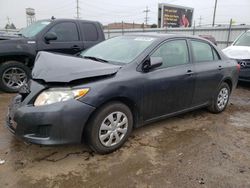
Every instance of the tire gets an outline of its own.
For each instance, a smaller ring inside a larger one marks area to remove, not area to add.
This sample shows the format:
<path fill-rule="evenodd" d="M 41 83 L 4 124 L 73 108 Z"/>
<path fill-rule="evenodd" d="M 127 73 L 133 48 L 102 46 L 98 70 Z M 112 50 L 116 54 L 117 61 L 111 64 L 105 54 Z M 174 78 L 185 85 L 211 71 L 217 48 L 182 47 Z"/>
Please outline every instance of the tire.
<path fill-rule="evenodd" d="M 110 153 L 118 149 L 125 143 L 129 136 L 132 130 L 133 126 L 133 117 L 131 112 L 129 108 L 125 104 L 118 102 L 110 102 L 98 109 L 94 115 L 93 115 L 84 131 L 84 139 L 90 148 L 97 153 L 101 154 L 105 154 Z M 120 116 L 119 121 L 120 123 L 116 124 L 118 116 Z M 114 121 L 115 120 L 113 125 L 111 123 L 112 117 Z M 120 140 L 116 138 L 117 134 L 119 136 Z"/>
<path fill-rule="evenodd" d="M 0 89 L 4 90 L 2 91 L 13 93 L 18 92 L 22 84 L 26 83 L 30 77 L 30 69 L 21 62 L 15 61 L 8 61 L 1 64 L 0 65 Z"/>
<path fill-rule="evenodd" d="M 213 113 L 219 113 L 225 110 L 227 106 L 229 99 L 231 90 L 230 89 L 229 85 L 227 83 L 223 82 L 220 86 L 212 100 L 211 104 L 208 108 L 209 111 Z"/>

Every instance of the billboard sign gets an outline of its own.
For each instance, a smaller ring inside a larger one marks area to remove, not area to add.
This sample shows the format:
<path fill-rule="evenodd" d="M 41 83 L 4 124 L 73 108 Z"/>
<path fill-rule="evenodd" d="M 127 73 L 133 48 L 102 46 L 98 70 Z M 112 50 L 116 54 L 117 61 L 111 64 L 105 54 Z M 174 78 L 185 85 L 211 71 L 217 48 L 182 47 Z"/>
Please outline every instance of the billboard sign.
<path fill-rule="evenodd" d="M 158 13 L 158 27 L 191 27 L 192 25 L 193 13 L 194 9 L 189 7 L 178 6 L 174 5 L 166 4 L 159 4 Z"/>

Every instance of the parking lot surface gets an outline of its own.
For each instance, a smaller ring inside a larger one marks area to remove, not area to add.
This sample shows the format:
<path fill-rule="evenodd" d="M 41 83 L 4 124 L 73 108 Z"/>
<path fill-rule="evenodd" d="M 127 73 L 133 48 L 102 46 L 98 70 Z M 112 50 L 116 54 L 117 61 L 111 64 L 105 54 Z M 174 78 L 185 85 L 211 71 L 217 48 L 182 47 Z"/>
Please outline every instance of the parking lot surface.
<path fill-rule="evenodd" d="M 127 143 L 120 150 L 108 155 L 97 155 L 82 145 L 47 147 L 24 143 L 16 139 L 4 126 L 5 117 L 9 101 L 13 95 L 0 93 L 0 160 L 5 160 L 4 164 L 0 164 L 0 187 L 23 187 L 27 188 L 32 187 L 66 187 L 176 187 L 250 187 L 250 84 L 240 84 L 233 94 L 226 111 L 220 114 L 212 114 L 204 109 L 188 113 L 162 121 L 148 125 L 139 129 L 135 130 Z"/>

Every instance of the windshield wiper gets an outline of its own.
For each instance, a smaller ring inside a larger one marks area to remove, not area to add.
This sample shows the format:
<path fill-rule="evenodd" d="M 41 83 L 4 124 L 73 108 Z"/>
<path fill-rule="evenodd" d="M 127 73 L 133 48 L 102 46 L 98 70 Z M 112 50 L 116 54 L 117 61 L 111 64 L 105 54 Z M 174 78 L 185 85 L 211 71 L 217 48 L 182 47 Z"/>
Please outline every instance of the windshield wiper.
<path fill-rule="evenodd" d="M 106 62 L 104 63 L 110 62 L 106 60 L 101 58 L 90 56 L 81 56 L 86 59 L 90 59 L 95 61 L 104 62 Z"/>

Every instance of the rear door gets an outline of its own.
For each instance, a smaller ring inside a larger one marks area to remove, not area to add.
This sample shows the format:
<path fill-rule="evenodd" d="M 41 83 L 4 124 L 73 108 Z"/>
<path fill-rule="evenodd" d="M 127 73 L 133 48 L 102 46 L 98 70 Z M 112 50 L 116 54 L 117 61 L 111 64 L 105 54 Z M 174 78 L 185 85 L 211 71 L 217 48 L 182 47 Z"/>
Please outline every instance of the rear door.
<path fill-rule="evenodd" d="M 77 22 L 69 21 L 63 21 L 65 22 L 61 22 L 57 23 L 50 28 L 44 35 L 45 36 L 47 32 L 52 32 L 56 33 L 57 37 L 57 40 L 46 42 L 43 37 L 42 40 L 39 40 L 38 45 L 38 50 L 41 51 L 47 51 L 63 53 L 68 54 L 75 54 L 79 52 L 83 49 L 83 44 L 81 40 L 80 39 L 78 27 L 76 23 Z"/>
<path fill-rule="evenodd" d="M 103 36 L 101 36 L 100 29 L 102 32 L 101 28 L 98 27 L 100 26 L 92 22 L 88 22 L 84 21 L 85 22 L 80 22 L 81 33 L 83 37 L 83 41 L 84 49 L 85 49 L 89 48 L 102 41 L 103 41 Z"/>
<path fill-rule="evenodd" d="M 188 48 L 187 43 L 185 39 L 177 39 L 168 41 L 161 45 L 151 56 L 154 57 L 163 57 L 163 64 L 160 68 L 151 71 L 145 74 L 145 81 L 143 94 L 144 94 L 143 100 L 144 120 L 150 120 L 160 116 L 162 116 L 186 109 L 186 108 L 190 107 L 192 99 L 194 87 L 193 65 L 190 61 Z"/>
<path fill-rule="evenodd" d="M 212 45 L 204 41 L 200 40 L 191 40 L 189 41 L 191 48 L 192 53 L 192 57 L 194 64 L 195 76 L 196 78 L 194 95 L 192 105 L 195 106 L 201 105 L 211 101 L 211 100 L 213 96 L 217 90 L 219 84 L 223 77 L 223 62 L 220 58 L 219 55 Z"/>

